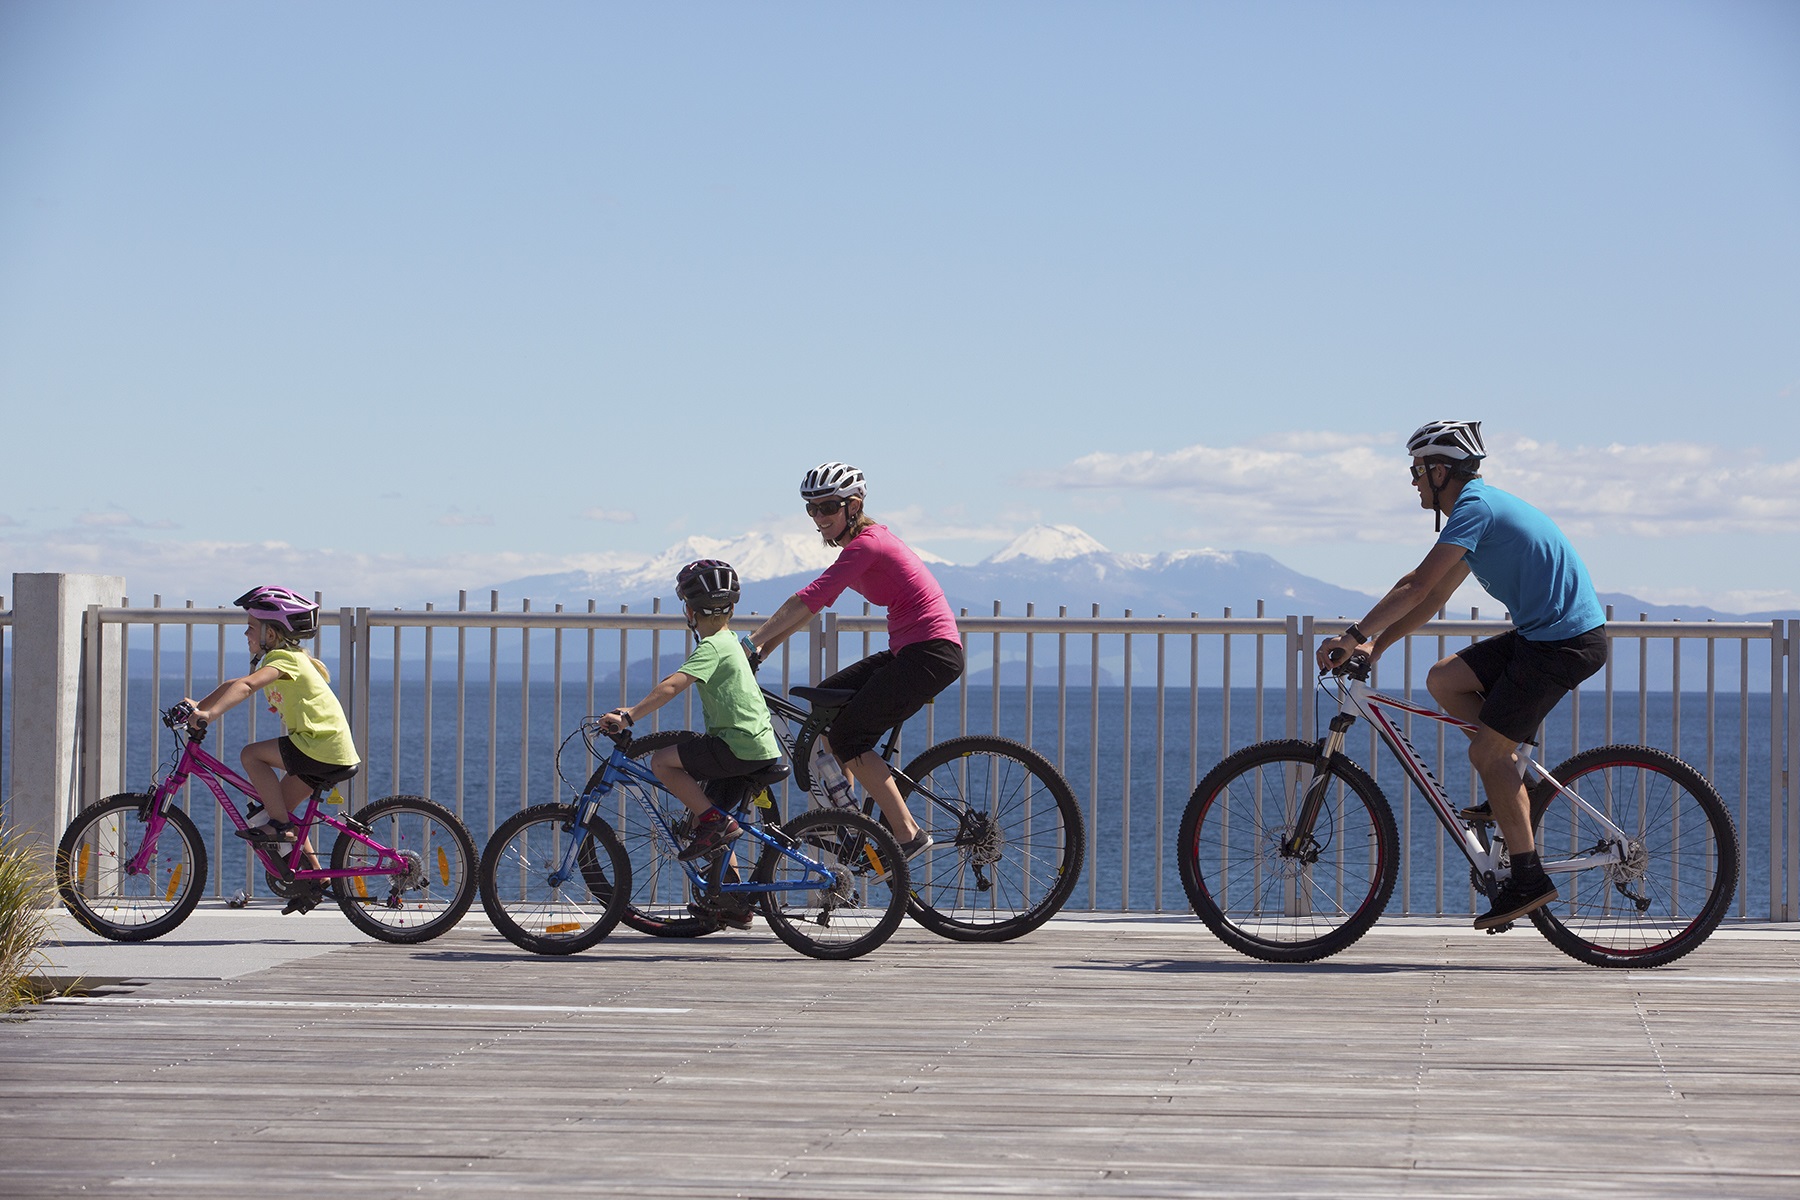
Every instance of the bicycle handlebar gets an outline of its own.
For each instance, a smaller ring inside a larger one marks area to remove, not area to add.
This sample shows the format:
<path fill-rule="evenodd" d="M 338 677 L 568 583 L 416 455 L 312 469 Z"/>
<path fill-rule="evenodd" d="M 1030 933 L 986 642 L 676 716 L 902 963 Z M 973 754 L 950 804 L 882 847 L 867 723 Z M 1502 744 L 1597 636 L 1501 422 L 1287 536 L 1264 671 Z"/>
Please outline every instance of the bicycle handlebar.
<path fill-rule="evenodd" d="M 1373 665 L 1373 658 L 1361 650 L 1350 653 L 1342 662 L 1334 662 L 1332 666 L 1320 671 L 1320 676 L 1345 677 L 1364 682 L 1368 681 Z"/>
<path fill-rule="evenodd" d="M 189 724 L 196 711 L 193 705 L 184 700 L 170 707 L 162 716 L 164 725 L 174 731 L 178 726 L 189 725 L 191 737 L 198 741 L 204 738 L 208 723 L 204 718 Z"/>

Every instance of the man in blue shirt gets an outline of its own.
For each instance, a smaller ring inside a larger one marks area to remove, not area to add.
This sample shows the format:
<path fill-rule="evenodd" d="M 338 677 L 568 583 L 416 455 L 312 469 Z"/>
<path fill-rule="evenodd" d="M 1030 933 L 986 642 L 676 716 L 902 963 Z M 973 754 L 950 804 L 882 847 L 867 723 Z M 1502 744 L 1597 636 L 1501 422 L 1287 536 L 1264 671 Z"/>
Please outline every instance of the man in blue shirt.
<path fill-rule="evenodd" d="M 1568 691 L 1599 670 L 1606 660 L 1605 614 L 1583 563 L 1559 529 L 1541 511 L 1481 480 L 1478 470 L 1485 453 L 1478 422 L 1436 421 L 1419 428 L 1407 442 L 1421 505 L 1438 516 L 1439 540 L 1417 568 L 1402 578 L 1365 617 L 1319 647 L 1318 663 L 1324 670 L 1358 649 L 1374 658 L 1432 618 L 1470 573 L 1510 612 L 1515 628 L 1435 663 L 1427 678 L 1428 689 L 1445 711 L 1478 727 L 1471 733 L 1470 760 L 1482 780 L 1489 803 L 1462 811 L 1469 820 L 1493 820 L 1509 848 L 1512 874 L 1474 924 L 1479 930 L 1499 927 L 1556 899 L 1557 893 L 1536 852 L 1530 807 L 1516 752 Z"/>

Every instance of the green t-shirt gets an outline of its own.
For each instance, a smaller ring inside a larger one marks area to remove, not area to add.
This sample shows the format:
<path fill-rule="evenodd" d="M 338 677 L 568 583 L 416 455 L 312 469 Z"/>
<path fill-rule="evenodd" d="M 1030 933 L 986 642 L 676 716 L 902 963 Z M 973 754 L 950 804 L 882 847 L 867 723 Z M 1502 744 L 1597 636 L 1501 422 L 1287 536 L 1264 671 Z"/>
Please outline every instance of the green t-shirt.
<path fill-rule="evenodd" d="M 720 737 L 738 758 L 747 762 L 760 762 L 778 758 L 780 753 L 766 705 L 741 645 L 727 628 L 702 639 L 678 671 L 696 679 L 708 733 Z"/>
<path fill-rule="evenodd" d="M 271 711 L 277 714 L 296 748 L 317 762 L 335 765 L 348 765 L 361 763 L 343 709 L 309 656 L 298 650 L 283 648 L 269 651 L 262 657 L 259 667 L 270 667 L 280 672 L 280 677 L 262 689 Z"/>

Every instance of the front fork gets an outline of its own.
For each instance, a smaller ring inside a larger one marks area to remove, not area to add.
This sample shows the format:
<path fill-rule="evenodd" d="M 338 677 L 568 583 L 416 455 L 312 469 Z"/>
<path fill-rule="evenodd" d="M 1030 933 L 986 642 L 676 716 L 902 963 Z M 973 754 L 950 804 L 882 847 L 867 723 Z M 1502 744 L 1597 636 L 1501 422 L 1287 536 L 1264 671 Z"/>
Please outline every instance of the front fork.
<path fill-rule="evenodd" d="M 1346 732 L 1354 725 L 1355 717 L 1348 712 L 1340 712 L 1330 720 L 1327 735 L 1319 741 L 1313 777 L 1307 787 L 1294 822 L 1287 836 L 1281 843 L 1280 851 L 1283 857 L 1299 859 L 1309 863 L 1316 859 L 1320 848 L 1312 832 L 1322 807 L 1330 780 L 1329 764 L 1341 754 Z"/>

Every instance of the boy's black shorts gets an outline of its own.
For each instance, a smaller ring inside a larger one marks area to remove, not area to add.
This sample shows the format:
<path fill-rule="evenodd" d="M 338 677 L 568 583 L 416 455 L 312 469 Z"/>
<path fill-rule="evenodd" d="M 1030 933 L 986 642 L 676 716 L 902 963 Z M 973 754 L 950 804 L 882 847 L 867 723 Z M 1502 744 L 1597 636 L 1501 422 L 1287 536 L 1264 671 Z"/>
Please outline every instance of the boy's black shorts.
<path fill-rule="evenodd" d="M 358 772 L 359 764 L 331 764 L 318 761 L 300 751 L 289 736 L 283 735 L 278 740 L 278 746 L 284 768 L 288 774 L 298 777 L 316 789 L 326 787 L 349 778 Z"/>
<path fill-rule="evenodd" d="M 963 674 L 965 658 L 961 643 L 947 639 L 935 639 L 907 645 L 898 652 L 883 650 L 820 681 L 819 687 L 852 690 L 858 692 L 833 720 L 828 737 L 832 751 L 844 763 L 874 749 L 883 733 L 909 718 Z"/>
<path fill-rule="evenodd" d="M 1540 725 L 1566 693 L 1604 667 L 1609 646 L 1602 626 L 1570 638 L 1552 641 L 1530 641 L 1514 630 L 1476 643 L 1456 653 L 1480 680 L 1485 696 L 1479 719 L 1481 723 L 1520 743 L 1532 739 Z"/>
<path fill-rule="evenodd" d="M 734 778 L 750 774 L 778 760 L 745 761 L 737 757 L 720 736 L 685 730 L 675 746 L 682 768 L 692 777 L 701 781 Z"/>

